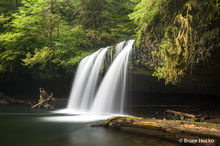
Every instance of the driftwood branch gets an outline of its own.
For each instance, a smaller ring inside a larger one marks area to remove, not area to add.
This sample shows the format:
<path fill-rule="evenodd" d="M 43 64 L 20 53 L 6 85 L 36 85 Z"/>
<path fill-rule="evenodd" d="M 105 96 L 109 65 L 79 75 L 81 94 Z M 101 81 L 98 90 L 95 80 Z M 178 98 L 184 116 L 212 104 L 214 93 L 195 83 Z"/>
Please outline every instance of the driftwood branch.
<path fill-rule="evenodd" d="M 35 108 L 42 105 L 43 103 L 47 101 L 48 100 L 43 100 L 43 101 L 38 103 L 31 107 L 31 109 Z"/>
<path fill-rule="evenodd" d="M 48 93 L 42 88 L 38 89 L 40 90 L 40 98 L 38 102 L 38 103 L 31 107 L 31 109 L 38 107 L 48 108 L 52 108 L 50 109 L 54 108 L 52 104 L 54 103 L 55 99 L 53 98 L 53 94 L 52 92 L 49 96 Z"/>

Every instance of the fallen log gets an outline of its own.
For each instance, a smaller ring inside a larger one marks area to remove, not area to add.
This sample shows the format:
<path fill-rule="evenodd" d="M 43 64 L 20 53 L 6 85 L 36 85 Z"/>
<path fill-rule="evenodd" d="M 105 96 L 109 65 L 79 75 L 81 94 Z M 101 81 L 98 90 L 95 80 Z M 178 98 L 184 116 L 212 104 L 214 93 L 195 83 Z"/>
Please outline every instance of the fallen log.
<path fill-rule="evenodd" d="M 199 116 L 201 115 L 196 115 L 182 112 L 175 111 L 173 110 L 166 110 L 167 113 L 173 114 L 178 116 L 182 116 L 192 118 L 193 119 L 201 117 Z"/>
<path fill-rule="evenodd" d="M 95 127 L 99 127 L 114 128 L 127 127 L 142 128 L 156 130 L 160 130 L 168 132 L 174 134 L 183 134 L 181 133 L 195 135 L 211 136 L 220 138 L 220 125 L 216 124 L 209 123 L 195 122 L 171 120 L 162 120 L 145 118 L 133 117 L 127 117 L 115 116 L 108 119 L 102 123 L 97 123 L 93 125 L 90 126 Z"/>
<path fill-rule="evenodd" d="M 208 115 L 196 115 L 182 112 L 171 110 L 166 110 L 165 112 L 175 116 L 172 117 L 173 120 L 186 120 L 190 121 L 203 122 L 207 119 L 208 119 L 212 118 Z"/>

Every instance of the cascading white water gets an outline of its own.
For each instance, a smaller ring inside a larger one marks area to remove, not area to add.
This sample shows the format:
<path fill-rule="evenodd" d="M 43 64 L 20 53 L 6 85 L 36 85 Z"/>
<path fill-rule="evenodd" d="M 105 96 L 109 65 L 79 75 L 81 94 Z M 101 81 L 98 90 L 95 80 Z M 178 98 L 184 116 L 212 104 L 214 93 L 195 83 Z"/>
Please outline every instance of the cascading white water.
<path fill-rule="evenodd" d="M 111 58 L 114 59 L 112 63 L 104 77 L 97 91 L 97 87 L 98 83 L 99 73 L 104 63 L 105 57 L 109 47 L 101 49 L 90 55 L 86 57 L 81 61 L 77 70 L 74 82 L 72 88 L 70 98 L 68 104 L 67 109 L 81 111 L 88 111 L 94 113 L 123 113 L 124 99 L 125 97 L 126 83 L 127 67 L 129 55 L 131 51 L 134 40 L 124 41 L 118 44 L 115 49 L 115 54 L 114 58 L 111 49 Z"/>
<path fill-rule="evenodd" d="M 101 50 L 101 51 L 98 55 L 94 63 L 88 79 L 87 83 L 85 87 L 83 96 L 82 97 L 82 101 L 80 105 L 80 110 L 84 110 L 87 111 L 91 105 L 97 88 L 97 83 L 99 75 L 100 68 L 101 68 L 104 62 L 104 58 L 106 53 L 108 49 L 108 47 Z"/>
<path fill-rule="evenodd" d="M 96 85 L 98 78 L 98 73 L 103 63 L 104 58 L 107 51 L 107 48 L 103 49 L 101 49 L 83 59 L 80 63 L 78 68 L 76 74 L 72 88 L 67 108 L 70 109 L 75 110 L 79 110 L 84 107 L 85 104 L 83 103 L 82 102 L 82 101 L 87 103 L 86 104 L 90 104 L 89 103 L 87 95 L 91 93 L 92 95 L 95 91 Z M 93 65 L 95 60 L 97 60 L 95 63 L 96 64 L 95 66 Z M 87 99 L 83 99 L 84 96 Z M 92 81 L 93 79 L 93 83 L 91 83 Z M 89 85 L 88 83 L 89 80 Z"/>
<path fill-rule="evenodd" d="M 115 56 L 116 56 L 123 50 L 126 43 L 126 41 L 122 41 L 124 42 L 120 42 L 118 45 L 117 43 L 116 50 Z"/>
<path fill-rule="evenodd" d="M 91 110 L 91 112 L 96 113 L 123 113 L 124 102 L 126 83 L 127 67 L 130 51 L 131 53 L 133 42 L 134 44 L 134 40 L 129 40 L 124 48 L 115 59 L 106 74 L 98 90 L 94 101 Z"/>

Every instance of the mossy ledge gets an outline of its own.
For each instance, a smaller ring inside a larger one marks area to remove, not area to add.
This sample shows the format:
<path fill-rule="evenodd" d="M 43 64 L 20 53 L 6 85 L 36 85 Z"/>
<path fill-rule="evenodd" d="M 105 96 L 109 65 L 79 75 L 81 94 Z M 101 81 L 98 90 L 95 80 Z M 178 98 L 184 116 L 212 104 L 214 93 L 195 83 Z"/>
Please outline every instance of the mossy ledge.
<path fill-rule="evenodd" d="M 211 71 L 210 76 L 219 73 L 219 55 L 220 39 L 219 41 L 220 30 L 219 26 L 220 20 L 220 2 L 216 0 L 167 0 L 169 1 L 162 0 L 158 0 L 156 5 L 149 6 L 149 10 L 153 9 L 157 10 L 151 19 L 143 22 L 147 23 L 140 26 L 142 28 L 138 35 L 136 42 L 137 48 L 137 57 L 139 65 L 148 70 L 154 71 L 153 77 L 154 76 L 164 80 L 166 84 L 170 83 L 175 84 L 183 82 L 187 80 L 192 80 L 192 78 L 198 77 L 197 73 L 203 73 L 201 78 L 198 80 L 202 80 L 208 71 Z M 151 13 L 146 12 L 142 14 L 146 17 Z"/>

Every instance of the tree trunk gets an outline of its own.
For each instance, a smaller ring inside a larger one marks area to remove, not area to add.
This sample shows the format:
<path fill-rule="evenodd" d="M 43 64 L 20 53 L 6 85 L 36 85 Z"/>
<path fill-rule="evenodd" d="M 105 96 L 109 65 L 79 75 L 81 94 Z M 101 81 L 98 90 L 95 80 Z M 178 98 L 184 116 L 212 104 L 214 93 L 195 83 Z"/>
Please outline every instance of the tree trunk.
<path fill-rule="evenodd" d="M 217 124 L 206 123 L 198 122 L 177 121 L 167 120 L 161 120 L 145 118 L 133 117 L 127 117 L 115 116 L 108 119 L 102 123 L 98 123 L 90 126 L 95 127 L 103 127 L 112 128 L 129 127 L 142 128 L 156 130 L 160 130 L 175 134 L 180 134 L 184 133 L 186 134 L 197 135 L 210 136 L 220 138 L 220 126 Z"/>
<path fill-rule="evenodd" d="M 18 6 L 18 0 L 16 0 L 16 9 Z"/>
<path fill-rule="evenodd" d="M 57 7 L 57 12 L 58 16 L 57 25 L 57 38 L 59 38 L 60 30 L 59 25 L 60 27 L 60 8 L 58 4 Z"/>
<path fill-rule="evenodd" d="M 53 30 L 52 21 L 53 23 L 52 18 L 53 20 L 52 16 L 53 4 L 54 4 L 53 1 L 50 1 L 49 3 L 50 7 L 49 12 L 49 35 L 48 33 L 49 37 L 50 44 L 52 41 L 52 34 Z"/>
<path fill-rule="evenodd" d="M 49 34 L 49 40 L 51 44 L 52 41 L 52 19 L 50 15 L 49 20 L 49 32 L 48 36 Z"/>

